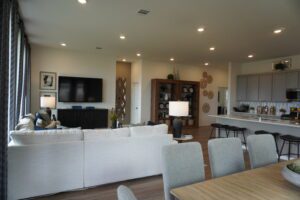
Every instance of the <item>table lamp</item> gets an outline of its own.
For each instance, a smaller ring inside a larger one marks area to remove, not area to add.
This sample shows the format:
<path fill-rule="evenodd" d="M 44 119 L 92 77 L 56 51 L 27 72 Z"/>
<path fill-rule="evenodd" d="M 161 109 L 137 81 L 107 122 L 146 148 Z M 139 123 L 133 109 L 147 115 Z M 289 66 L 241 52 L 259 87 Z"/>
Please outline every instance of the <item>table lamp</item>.
<path fill-rule="evenodd" d="M 41 96 L 40 98 L 40 102 L 41 108 L 46 108 L 46 112 L 47 112 L 51 120 L 51 109 L 56 108 L 56 98 L 52 96 Z"/>
<path fill-rule="evenodd" d="M 180 117 L 188 116 L 189 114 L 189 102 L 187 101 L 170 101 L 169 104 L 169 116 L 171 116 L 175 117 L 173 121 L 173 134 L 174 138 L 179 138 L 183 135 L 181 135 L 182 129 L 182 119 L 181 121 Z"/>

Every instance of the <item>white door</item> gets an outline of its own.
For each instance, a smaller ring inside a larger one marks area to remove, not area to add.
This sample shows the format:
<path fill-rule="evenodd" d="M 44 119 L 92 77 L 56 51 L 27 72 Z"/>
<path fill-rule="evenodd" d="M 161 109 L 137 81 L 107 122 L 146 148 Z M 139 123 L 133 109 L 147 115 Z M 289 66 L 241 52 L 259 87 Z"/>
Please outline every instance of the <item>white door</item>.
<path fill-rule="evenodd" d="M 132 82 L 132 91 L 131 96 L 132 94 L 131 111 L 131 124 L 135 124 L 140 123 L 140 107 L 141 97 L 140 84 L 138 82 L 134 82 L 133 84 Z"/>

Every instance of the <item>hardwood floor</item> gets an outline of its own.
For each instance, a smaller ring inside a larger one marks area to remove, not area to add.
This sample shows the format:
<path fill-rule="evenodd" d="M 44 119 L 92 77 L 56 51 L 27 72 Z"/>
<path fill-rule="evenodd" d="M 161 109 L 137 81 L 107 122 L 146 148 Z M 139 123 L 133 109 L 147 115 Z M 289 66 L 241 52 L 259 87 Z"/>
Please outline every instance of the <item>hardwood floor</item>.
<path fill-rule="evenodd" d="M 163 184 L 161 176 L 154 176 L 152 177 L 144 178 L 111 184 L 96 187 L 77 191 L 66 192 L 44 197 L 32 198 L 35 200 L 82 200 L 80 199 L 89 200 L 116 200 L 116 189 L 119 185 L 123 184 L 130 187 L 136 195 L 138 199 L 145 200 L 163 200 Z M 193 140 L 201 143 L 203 151 L 204 160 L 207 165 L 205 168 L 205 173 L 206 179 L 210 179 L 211 177 L 209 165 L 208 158 L 207 142 L 209 137 L 210 131 L 210 127 L 199 127 L 201 128 L 191 129 L 185 130 L 184 133 L 188 134 L 192 134 L 194 138 Z M 245 153 L 246 168 L 249 169 L 249 162 L 248 155 Z"/>

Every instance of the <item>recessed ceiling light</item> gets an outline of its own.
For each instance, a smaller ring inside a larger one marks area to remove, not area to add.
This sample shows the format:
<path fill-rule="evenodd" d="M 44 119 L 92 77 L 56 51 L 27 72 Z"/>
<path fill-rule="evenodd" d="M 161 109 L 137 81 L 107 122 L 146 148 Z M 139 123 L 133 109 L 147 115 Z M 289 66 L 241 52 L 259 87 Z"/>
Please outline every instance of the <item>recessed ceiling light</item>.
<path fill-rule="evenodd" d="M 86 4 L 87 2 L 87 0 L 78 0 L 78 3 L 82 4 Z"/>
<path fill-rule="evenodd" d="M 170 58 L 170 61 L 174 61 L 174 58 Z"/>
<path fill-rule="evenodd" d="M 120 35 L 120 39 L 124 40 L 125 38 L 126 40 L 126 36 L 124 35 Z"/>
<path fill-rule="evenodd" d="M 200 27 L 196 30 L 199 32 L 203 32 L 205 30 L 204 27 Z"/>
<path fill-rule="evenodd" d="M 210 51 L 214 51 L 215 49 L 215 47 L 210 47 L 209 49 Z"/>
<path fill-rule="evenodd" d="M 142 55 L 139 53 L 135 54 L 139 57 Z"/>
<path fill-rule="evenodd" d="M 206 66 L 208 66 L 210 64 L 207 62 L 203 64 Z"/>
<path fill-rule="evenodd" d="M 123 62 L 127 62 L 126 61 L 125 57 L 124 59 L 122 59 Z"/>
<path fill-rule="evenodd" d="M 255 55 L 252 54 L 248 55 L 248 58 L 253 58 L 254 56 Z"/>
<path fill-rule="evenodd" d="M 61 43 L 60 45 L 64 47 L 67 46 L 66 43 Z"/>
<path fill-rule="evenodd" d="M 283 32 L 284 28 L 279 28 L 277 29 L 276 29 L 272 32 L 275 34 L 279 34 Z"/>

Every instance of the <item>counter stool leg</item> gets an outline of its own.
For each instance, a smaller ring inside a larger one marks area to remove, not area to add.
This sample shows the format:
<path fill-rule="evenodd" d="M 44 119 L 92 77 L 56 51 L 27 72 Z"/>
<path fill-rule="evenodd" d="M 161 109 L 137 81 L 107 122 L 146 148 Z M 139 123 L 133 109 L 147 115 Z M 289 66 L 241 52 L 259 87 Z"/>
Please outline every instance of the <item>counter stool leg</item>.
<path fill-rule="evenodd" d="M 246 138 L 245 137 L 245 133 L 246 132 L 242 131 L 244 142 L 246 148 L 247 150 Z"/>
<path fill-rule="evenodd" d="M 211 139 L 213 134 L 214 128 L 212 128 L 209 139 Z"/>
<path fill-rule="evenodd" d="M 298 152 L 297 158 L 299 158 L 299 148 L 300 142 L 297 142 L 297 147 L 298 145 L 297 150 L 297 154 Z"/>
<path fill-rule="evenodd" d="M 279 156 L 279 151 L 277 141 L 277 137 L 274 137 L 276 147 L 276 151 Z"/>
<path fill-rule="evenodd" d="M 291 146 L 291 142 L 288 142 L 288 160 L 290 160 Z"/>
<path fill-rule="evenodd" d="M 280 161 L 280 160 L 282 153 L 285 143 L 285 140 L 283 140 L 283 142 L 279 155 L 278 161 Z"/>

